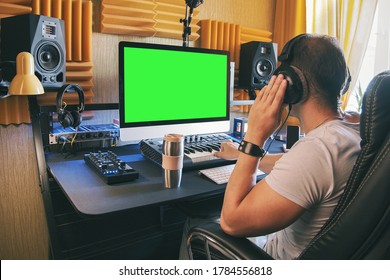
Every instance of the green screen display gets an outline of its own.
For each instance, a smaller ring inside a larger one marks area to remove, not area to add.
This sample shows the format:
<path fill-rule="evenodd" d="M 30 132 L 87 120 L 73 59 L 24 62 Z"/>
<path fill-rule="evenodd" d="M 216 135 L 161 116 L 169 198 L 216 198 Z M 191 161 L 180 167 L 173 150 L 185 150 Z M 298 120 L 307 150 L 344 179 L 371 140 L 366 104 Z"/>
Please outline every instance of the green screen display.
<path fill-rule="evenodd" d="M 188 49 L 176 47 L 165 49 L 158 45 L 146 44 L 150 47 L 140 46 L 126 46 L 121 50 L 123 58 L 120 73 L 122 83 L 123 96 L 121 96 L 123 105 L 121 118 L 126 126 L 141 124 L 145 125 L 159 123 L 175 123 L 208 120 L 220 120 L 228 118 L 229 59 L 227 52 L 212 52 L 194 48 Z"/>

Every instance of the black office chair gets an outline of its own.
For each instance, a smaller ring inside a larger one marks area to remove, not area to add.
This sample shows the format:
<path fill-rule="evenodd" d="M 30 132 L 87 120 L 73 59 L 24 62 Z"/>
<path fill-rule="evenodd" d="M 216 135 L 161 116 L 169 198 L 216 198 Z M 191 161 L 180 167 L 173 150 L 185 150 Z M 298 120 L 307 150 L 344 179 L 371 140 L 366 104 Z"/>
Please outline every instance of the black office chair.
<path fill-rule="evenodd" d="M 390 140 L 390 71 L 385 71 L 373 78 L 364 95 L 360 126 L 361 142 L 361 150 L 348 181 L 345 191 L 332 215 L 318 234 L 304 250 L 297 259 L 390 259 L 390 159 L 389 154 Z M 193 228 L 188 233 L 187 245 L 190 256 L 194 259 L 273 259 L 268 254 L 245 238 L 237 238 L 225 234 L 217 223 L 209 222 Z"/>

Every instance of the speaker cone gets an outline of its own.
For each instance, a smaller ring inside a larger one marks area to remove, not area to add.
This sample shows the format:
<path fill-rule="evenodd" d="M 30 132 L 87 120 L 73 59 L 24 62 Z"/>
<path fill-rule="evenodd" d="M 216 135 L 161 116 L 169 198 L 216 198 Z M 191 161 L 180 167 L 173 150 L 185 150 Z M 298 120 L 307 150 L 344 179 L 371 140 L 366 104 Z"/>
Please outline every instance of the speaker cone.
<path fill-rule="evenodd" d="M 259 76 L 263 77 L 267 77 L 271 74 L 272 74 L 274 69 L 273 64 L 268 60 L 261 60 L 257 63 L 256 67 L 256 71 Z"/>
<path fill-rule="evenodd" d="M 51 43 L 46 42 L 39 47 L 37 53 L 37 61 L 41 68 L 47 71 L 52 71 L 59 67 L 61 60 L 61 55 L 59 50 L 57 46 Z"/>

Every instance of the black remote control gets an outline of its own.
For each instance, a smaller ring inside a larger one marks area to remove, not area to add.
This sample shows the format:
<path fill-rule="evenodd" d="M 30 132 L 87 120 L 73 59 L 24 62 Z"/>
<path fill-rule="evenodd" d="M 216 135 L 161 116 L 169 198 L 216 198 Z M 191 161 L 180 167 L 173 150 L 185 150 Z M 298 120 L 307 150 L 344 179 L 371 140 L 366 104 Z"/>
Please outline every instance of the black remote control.
<path fill-rule="evenodd" d="M 118 157 L 115 153 L 111 151 L 104 152 L 98 151 L 100 152 L 94 153 L 84 154 L 84 160 L 107 184 L 111 184 L 125 182 L 134 180 L 139 178 L 139 173 Z"/>

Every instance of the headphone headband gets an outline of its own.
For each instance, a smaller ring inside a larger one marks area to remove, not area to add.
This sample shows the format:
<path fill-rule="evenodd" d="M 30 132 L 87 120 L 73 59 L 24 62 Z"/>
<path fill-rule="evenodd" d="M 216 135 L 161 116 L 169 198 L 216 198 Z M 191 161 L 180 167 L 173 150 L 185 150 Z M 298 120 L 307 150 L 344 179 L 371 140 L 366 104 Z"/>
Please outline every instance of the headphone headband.
<path fill-rule="evenodd" d="M 298 41 L 304 38 L 308 38 L 308 34 L 301 34 L 293 38 L 289 41 L 287 43 L 283 48 L 281 53 L 278 57 L 278 60 L 281 62 L 287 62 L 291 61 L 292 57 L 292 50 L 295 45 L 297 42 Z"/>
<path fill-rule="evenodd" d="M 58 90 L 56 98 L 56 103 L 57 111 L 63 109 L 62 107 L 62 103 L 63 95 L 68 91 L 75 91 L 78 93 L 79 101 L 78 112 L 81 113 L 84 109 L 85 106 L 84 101 L 84 94 L 82 89 L 79 85 L 73 84 L 65 84 Z"/>

